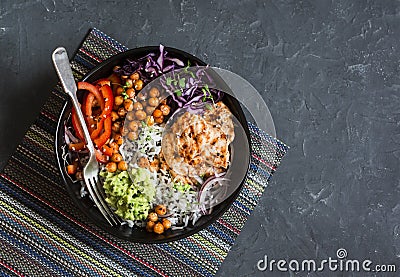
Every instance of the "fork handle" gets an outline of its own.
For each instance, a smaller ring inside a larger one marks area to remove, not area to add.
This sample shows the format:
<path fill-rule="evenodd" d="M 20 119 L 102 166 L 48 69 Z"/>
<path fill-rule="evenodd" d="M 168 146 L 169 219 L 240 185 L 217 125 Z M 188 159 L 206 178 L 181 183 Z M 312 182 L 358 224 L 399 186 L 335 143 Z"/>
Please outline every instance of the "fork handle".
<path fill-rule="evenodd" d="M 95 154 L 95 151 L 93 143 L 90 137 L 90 134 L 86 125 L 84 117 L 82 113 L 81 108 L 76 95 L 77 87 L 72 72 L 69 60 L 66 49 L 62 47 L 59 47 L 53 51 L 52 57 L 53 63 L 64 90 L 70 97 L 71 99 L 84 133 L 84 137 L 86 141 L 87 147 L 91 154 Z"/>

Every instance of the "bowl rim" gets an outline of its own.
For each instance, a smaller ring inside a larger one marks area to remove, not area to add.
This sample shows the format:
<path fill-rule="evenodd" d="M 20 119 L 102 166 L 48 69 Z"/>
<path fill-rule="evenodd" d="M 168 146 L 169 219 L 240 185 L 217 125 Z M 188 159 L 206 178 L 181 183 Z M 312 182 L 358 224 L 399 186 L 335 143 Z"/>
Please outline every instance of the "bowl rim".
<path fill-rule="evenodd" d="M 161 237 L 158 239 L 147 239 L 135 238 L 131 236 L 127 237 L 119 234 L 116 228 L 109 225 L 105 219 L 101 222 L 94 220 L 92 212 L 84 207 L 82 203 L 83 200 L 76 196 L 76 193 L 70 185 L 74 184 L 64 170 L 64 161 L 62 157 L 63 151 L 60 141 L 64 139 L 63 136 L 64 122 L 68 117 L 72 106 L 71 101 L 67 98 L 59 115 L 57 125 L 54 145 L 59 172 L 66 187 L 69 195 L 81 213 L 85 215 L 90 221 L 90 222 L 109 234 L 120 239 L 137 243 L 152 244 L 165 243 L 182 239 L 197 233 L 214 223 L 230 208 L 240 193 L 245 182 L 250 166 L 251 142 L 250 137 L 250 133 L 246 118 L 239 104 L 235 107 L 240 111 L 240 118 L 238 118 L 246 134 L 249 155 L 247 156 L 245 172 L 239 185 L 235 191 L 226 199 L 221 204 L 217 205 L 219 208 L 214 214 L 214 210 L 210 215 L 204 215 L 201 217 L 211 217 L 199 225 L 194 224 L 192 228 L 185 228 L 186 232 L 168 237 Z M 133 48 L 121 53 L 115 54 L 92 68 L 81 80 L 86 82 L 95 76 L 97 72 L 115 62 L 122 62 L 125 58 L 138 54 L 133 54 L 141 51 L 150 52 L 158 51 L 159 46 L 142 46 L 144 47 Z M 165 51 L 172 52 L 176 55 L 182 55 L 186 58 L 196 62 L 199 66 L 207 66 L 204 62 L 198 58 L 182 50 L 170 47 L 164 47 Z M 230 96 L 232 98 L 238 103 L 236 99 Z M 140 228 L 136 226 L 131 228 Z"/>

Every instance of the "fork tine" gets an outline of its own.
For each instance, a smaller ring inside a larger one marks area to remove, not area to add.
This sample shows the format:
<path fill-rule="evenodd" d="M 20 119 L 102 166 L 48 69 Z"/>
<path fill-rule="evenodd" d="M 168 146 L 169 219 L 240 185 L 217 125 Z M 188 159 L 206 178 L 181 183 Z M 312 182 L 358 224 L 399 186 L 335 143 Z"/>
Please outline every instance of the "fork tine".
<path fill-rule="evenodd" d="M 101 204 L 99 199 L 97 195 L 94 190 L 94 188 L 92 182 L 90 178 L 85 178 L 85 182 L 90 195 L 98 208 L 102 214 L 111 226 L 115 225 L 114 224 L 107 213 L 103 208 L 102 204 Z"/>
<path fill-rule="evenodd" d="M 114 222 L 115 225 L 119 224 L 121 222 L 119 219 L 109 207 L 110 206 L 106 203 L 104 193 L 102 193 L 102 189 L 99 186 L 100 183 L 96 175 L 93 177 L 94 183 L 94 190 L 96 195 L 97 195 L 100 202 L 103 208 L 108 215 L 110 219 Z"/>
<path fill-rule="evenodd" d="M 118 225 L 121 221 L 114 213 L 110 208 L 104 199 L 106 198 L 104 194 L 103 189 L 100 185 L 98 179 L 99 166 L 94 154 L 90 156 L 88 163 L 84 166 L 84 176 L 88 189 L 90 189 L 89 193 L 95 202 L 96 205 L 102 214 L 104 216 L 111 226 Z"/>

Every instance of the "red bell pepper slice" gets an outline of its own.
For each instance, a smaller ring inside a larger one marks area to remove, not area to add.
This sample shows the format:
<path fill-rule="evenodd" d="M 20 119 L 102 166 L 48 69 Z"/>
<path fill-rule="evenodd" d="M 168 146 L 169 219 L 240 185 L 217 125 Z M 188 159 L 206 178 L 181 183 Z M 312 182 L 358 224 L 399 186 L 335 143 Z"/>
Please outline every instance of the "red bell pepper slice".
<path fill-rule="evenodd" d="M 103 129 L 103 125 L 104 125 L 105 118 L 101 118 L 99 122 L 98 121 L 96 129 L 93 130 L 90 135 L 92 140 L 96 139 L 100 134 Z"/>
<path fill-rule="evenodd" d="M 107 117 L 111 114 L 114 103 L 114 99 L 111 88 L 110 86 L 106 84 L 99 88 L 100 91 L 105 101 L 105 104 L 104 109 L 101 114 L 99 119 L 101 119 L 97 122 L 97 126 L 95 130 L 94 127 L 91 131 L 91 136 L 92 140 L 96 139 L 100 134 L 103 129 L 104 122 Z M 88 124 L 90 121 L 92 127 L 95 122 L 94 121 L 91 115 L 92 113 L 90 106 L 86 106 L 87 111 L 86 109 L 85 113 L 90 116 L 88 116 Z M 93 96 L 91 97 L 87 97 L 87 101 L 92 101 Z"/>
<path fill-rule="evenodd" d="M 76 143 L 71 143 L 68 145 L 70 150 L 77 151 L 83 150 L 85 148 L 86 144 L 85 142 L 78 142 Z"/>
<path fill-rule="evenodd" d="M 95 97 L 92 93 L 88 93 L 84 101 L 83 112 L 85 116 L 86 121 L 88 126 L 89 133 L 91 133 L 95 130 L 96 122 L 92 114 L 92 107 Z"/>
<path fill-rule="evenodd" d="M 107 78 L 102 78 L 104 79 L 100 79 L 95 82 L 95 84 L 99 86 L 100 87 L 106 85 L 110 86 L 111 85 L 111 81 Z"/>
<path fill-rule="evenodd" d="M 105 84 L 99 88 L 99 90 L 101 93 L 105 101 L 104 108 L 102 111 L 102 112 L 101 116 L 105 118 L 107 116 L 111 114 L 113 108 L 114 102 L 114 98 L 112 90 L 110 86 L 111 85 Z"/>
<path fill-rule="evenodd" d="M 108 156 L 102 153 L 100 150 L 110 138 L 112 131 L 111 124 L 112 126 L 112 120 L 110 115 L 114 104 L 114 99 L 112 89 L 111 89 L 109 80 L 104 79 L 96 82 L 99 87 L 86 82 L 78 82 L 78 89 L 83 90 L 87 90 L 88 92 L 84 99 L 82 107 L 83 112 L 86 117 L 86 120 L 91 137 L 91 138 L 97 147 L 96 152 L 96 157 L 99 162 L 104 163 L 108 162 Z M 94 119 L 93 112 L 93 103 L 96 98 L 101 108 L 101 113 L 98 122 Z M 83 130 L 77 126 L 76 129 L 77 136 L 81 136 L 83 141 Z M 75 114 L 74 120 L 76 126 L 78 122 L 76 113 Z"/>
<path fill-rule="evenodd" d="M 79 122 L 79 119 L 77 114 L 75 108 L 72 108 L 71 119 L 73 128 L 74 128 L 76 136 L 82 141 L 84 141 L 84 135 L 82 127 Z"/>
<path fill-rule="evenodd" d="M 97 161 L 104 164 L 108 162 L 109 161 L 109 157 L 102 153 L 100 150 L 96 149 L 95 152 L 96 157 Z"/>
<path fill-rule="evenodd" d="M 96 97 L 92 94 L 90 93 L 85 97 L 83 109 L 84 114 L 88 116 L 91 115 L 92 115 L 92 110 L 93 102 L 95 98 Z"/>
<path fill-rule="evenodd" d="M 99 106 L 100 105 L 102 111 L 104 108 L 104 100 L 101 93 L 100 92 L 97 87 L 87 82 L 78 82 L 78 89 L 81 90 L 86 90 L 93 94 L 98 102 Z M 85 103 L 86 107 L 89 103 Z"/>
<path fill-rule="evenodd" d="M 102 111 L 100 117 L 100 121 L 96 122 L 93 117 L 92 109 L 93 105 L 93 102 L 96 97 L 94 93 L 88 93 L 84 100 L 83 111 L 86 117 L 86 121 L 88 126 L 89 131 L 91 134 L 92 139 L 96 138 L 100 133 L 103 123 L 102 121 L 109 115 L 111 114 L 114 103 L 114 99 L 112 91 L 109 85 L 105 84 L 98 89 L 98 92 L 101 93 L 103 102 Z M 92 133 L 98 130 L 95 134 Z"/>
<path fill-rule="evenodd" d="M 110 138 L 112 130 L 111 125 L 112 127 L 112 120 L 110 116 L 107 116 L 104 121 L 104 131 L 100 136 L 95 139 L 94 138 L 94 142 L 99 150 L 100 149 L 107 141 Z"/>

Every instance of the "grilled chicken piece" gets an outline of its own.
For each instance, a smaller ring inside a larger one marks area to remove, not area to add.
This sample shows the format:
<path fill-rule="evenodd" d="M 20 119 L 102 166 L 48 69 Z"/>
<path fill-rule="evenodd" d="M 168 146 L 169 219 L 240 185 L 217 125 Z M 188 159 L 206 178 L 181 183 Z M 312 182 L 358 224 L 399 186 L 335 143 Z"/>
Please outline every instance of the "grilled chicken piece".
<path fill-rule="evenodd" d="M 214 109 L 206 111 L 203 116 L 186 112 L 182 115 L 178 117 L 171 127 L 170 132 L 164 135 L 164 142 L 163 149 L 166 162 L 177 175 L 188 176 L 194 176 L 213 175 L 217 172 L 225 171 L 228 167 L 230 158 L 229 145 L 234 140 L 234 127 L 231 113 L 224 103 L 218 102 Z"/>
<path fill-rule="evenodd" d="M 213 127 L 220 128 L 223 133 L 227 136 L 227 141 L 229 145 L 234 139 L 234 125 L 232 119 L 232 114 L 228 107 L 221 101 L 216 103 L 216 107 L 215 109 L 207 110 L 205 113 L 203 118 L 208 122 L 209 122 L 213 123 Z"/>

